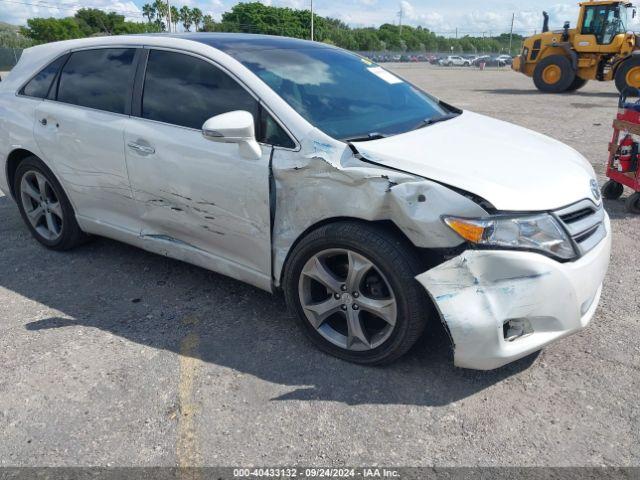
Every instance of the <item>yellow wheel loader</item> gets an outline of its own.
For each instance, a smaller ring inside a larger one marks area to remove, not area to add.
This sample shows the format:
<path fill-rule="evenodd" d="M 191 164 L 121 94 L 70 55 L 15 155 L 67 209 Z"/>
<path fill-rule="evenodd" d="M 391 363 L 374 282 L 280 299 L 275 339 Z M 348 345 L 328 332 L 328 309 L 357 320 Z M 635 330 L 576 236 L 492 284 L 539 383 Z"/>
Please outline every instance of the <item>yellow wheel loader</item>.
<path fill-rule="evenodd" d="M 628 21 L 636 15 L 636 8 L 626 1 L 617 0 L 599 1 L 580 2 L 580 12 L 576 28 L 572 28 L 569 22 L 565 22 L 563 30 L 549 31 L 549 15 L 543 11 L 544 19 L 542 33 L 526 38 L 521 54 L 514 59 L 512 69 L 533 78 L 536 88 L 543 92 L 554 93 L 578 90 L 590 80 L 607 81 L 614 80 L 617 88 L 620 92 L 629 87 L 640 89 L 640 37 L 628 31 Z"/>

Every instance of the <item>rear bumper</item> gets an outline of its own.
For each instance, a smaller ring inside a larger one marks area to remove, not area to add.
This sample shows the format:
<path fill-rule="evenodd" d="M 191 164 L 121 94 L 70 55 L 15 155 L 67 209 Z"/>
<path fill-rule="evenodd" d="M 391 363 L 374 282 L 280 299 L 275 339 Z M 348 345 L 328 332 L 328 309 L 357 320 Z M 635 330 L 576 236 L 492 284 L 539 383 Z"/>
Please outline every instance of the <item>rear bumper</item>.
<path fill-rule="evenodd" d="M 471 250 L 435 268 L 416 277 L 430 295 L 450 333 L 454 344 L 454 361 L 456 366 L 484 370 L 494 369 L 528 355 L 561 338 L 577 332 L 588 325 L 597 307 L 609 261 L 611 246 L 611 232 L 609 218 L 605 216 L 607 235 L 591 252 L 574 262 L 561 263 L 537 253 L 511 251 Z M 526 334 L 511 341 L 505 339 L 504 323 L 512 320 L 523 321 L 532 328 Z"/>

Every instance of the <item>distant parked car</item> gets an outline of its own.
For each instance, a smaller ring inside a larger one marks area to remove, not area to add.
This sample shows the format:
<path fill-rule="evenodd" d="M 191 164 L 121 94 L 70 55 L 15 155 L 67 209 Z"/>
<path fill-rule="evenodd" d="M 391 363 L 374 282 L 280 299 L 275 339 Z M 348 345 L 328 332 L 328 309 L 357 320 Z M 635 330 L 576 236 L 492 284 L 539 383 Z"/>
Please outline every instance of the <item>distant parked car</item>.
<path fill-rule="evenodd" d="M 509 55 L 504 54 L 499 56 L 498 55 L 497 59 L 502 62 L 504 62 L 505 65 L 511 65 L 513 61 L 512 57 Z"/>
<path fill-rule="evenodd" d="M 471 61 L 460 56 L 447 56 L 440 60 L 439 64 L 442 66 L 471 66 Z"/>
<path fill-rule="evenodd" d="M 473 60 L 472 65 L 475 66 L 479 66 L 481 62 L 482 63 L 486 63 L 489 61 L 490 57 L 491 56 L 485 55 L 481 55 L 483 56 L 478 56 Z"/>
<path fill-rule="evenodd" d="M 495 67 L 503 67 L 507 66 L 507 62 L 504 58 L 498 57 L 490 57 L 486 62 L 486 66 Z"/>

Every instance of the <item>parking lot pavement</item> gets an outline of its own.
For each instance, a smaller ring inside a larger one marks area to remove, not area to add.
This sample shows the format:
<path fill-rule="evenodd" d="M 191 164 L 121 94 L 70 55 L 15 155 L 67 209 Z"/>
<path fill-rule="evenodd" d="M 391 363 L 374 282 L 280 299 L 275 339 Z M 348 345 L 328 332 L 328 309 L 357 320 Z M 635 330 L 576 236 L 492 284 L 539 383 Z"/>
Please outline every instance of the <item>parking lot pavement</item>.
<path fill-rule="evenodd" d="M 607 203 L 614 231 L 614 251 L 600 307 L 589 329 L 556 344 L 540 353 L 490 373 L 454 369 L 443 334 L 437 329 L 402 360 L 388 368 L 366 368 L 345 363 L 317 352 L 296 329 L 281 299 L 219 275 L 101 238 L 67 254 L 47 251 L 31 239 L 10 198 L 0 198 L 0 465 L 224 466 L 283 465 L 417 466 L 492 465 L 639 465 L 640 455 L 640 295 L 640 218 L 625 214 L 621 201 Z M 531 80 L 508 71 L 444 70 L 416 65 L 397 65 L 390 68 L 450 103 L 526 126 L 577 147 L 602 173 L 617 98 L 612 84 L 591 84 L 572 95 L 548 96 L 535 93 Z M 451 145 L 474 156 L 474 145 Z"/>

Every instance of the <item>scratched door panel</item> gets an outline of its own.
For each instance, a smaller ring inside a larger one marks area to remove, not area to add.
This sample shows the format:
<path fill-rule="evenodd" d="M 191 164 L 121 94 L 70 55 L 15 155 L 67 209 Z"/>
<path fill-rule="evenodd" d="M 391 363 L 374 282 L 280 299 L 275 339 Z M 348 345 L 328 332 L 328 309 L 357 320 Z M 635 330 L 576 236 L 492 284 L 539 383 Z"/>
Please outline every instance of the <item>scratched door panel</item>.
<path fill-rule="evenodd" d="M 257 160 L 247 160 L 240 156 L 238 144 L 215 143 L 205 139 L 200 131 L 142 119 L 131 118 L 125 134 L 126 155 L 134 197 L 138 203 L 141 211 L 142 237 L 168 242 L 179 242 L 180 246 L 200 250 L 255 271 L 260 274 L 270 276 L 271 258 L 269 199 L 269 159 L 272 147 L 262 146 L 263 156 Z M 146 147 L 147 151 L 131 148 L 129 144 Z"/>
<path fill-rule="evenodd" d="M 60 176 L 66 192 L 70 197 L 79 216 L 134 231 L 138 229 L 137 213 L 129 183 L 124 153 L 123 137 L 127 116 L 44 100 L 38 107 L 36 113 L 35 138 L 47 161 L 52 162 Z"/>

